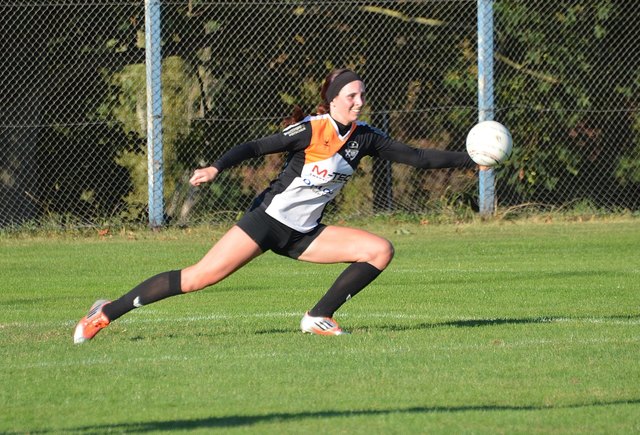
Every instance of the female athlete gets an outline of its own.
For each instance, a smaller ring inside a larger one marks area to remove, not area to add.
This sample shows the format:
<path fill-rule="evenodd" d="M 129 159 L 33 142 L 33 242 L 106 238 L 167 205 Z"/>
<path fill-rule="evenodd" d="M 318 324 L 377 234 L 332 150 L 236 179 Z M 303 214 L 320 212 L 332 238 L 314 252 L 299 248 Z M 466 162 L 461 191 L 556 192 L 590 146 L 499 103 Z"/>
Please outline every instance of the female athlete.
<path fill-rule="evenodd" d="M 238 145 L 224 154 L 210 167 L 195 170 L 190 182 L 194 187 L 213 181 L 219 173 L 248 159 L 272 153 L 288 153 L 284 168 L 278 177 L 256 198 L 248 211 L 210 250 L 199 262 L 183 269 L 164 272 L 149 278 L 115 301 L 100 300 L 95 302 L 86 316 L 81 319 L 74 330 L 74 343 L 82 343 L 91 339 L 102 329 L 129 311 L 172 296 L 203 289 L 219 282 L 264 252 L 269 251 L 298 260 L 315 263 L 345 263 L 349 264 L 321 299 L 302 318 L 300 325 L 302 332 L 323 335 L 340 335 L 346 333 L 333 318 L 335 311 L 369 284 L 388 266 L 394 255 L 393 246 L 388 240 L 361 229 L 322 224 L 321 219 L 326 206 L 349 180 L 363 157 L 371 156 L 426 169 L 459 167 L 472 169 L 476 165 L 466 153 L 414 148 L 391 139 L 384 133 L 358 120 L 365 102 L 365 86 L 361 78 L 351 70 L 339 69 L 328 75 L 321 89 L 322 102 L 318 108 L 318 114 L 300 119 L 277 134 Z"/>

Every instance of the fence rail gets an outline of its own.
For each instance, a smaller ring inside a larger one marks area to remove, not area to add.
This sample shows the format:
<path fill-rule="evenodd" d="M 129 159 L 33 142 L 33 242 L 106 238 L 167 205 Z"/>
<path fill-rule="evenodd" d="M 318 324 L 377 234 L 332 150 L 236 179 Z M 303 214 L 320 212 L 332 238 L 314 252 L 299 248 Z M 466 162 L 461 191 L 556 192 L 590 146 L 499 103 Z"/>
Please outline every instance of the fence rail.
<path fill-rule="evenodd" d="M 466 133 L 478 118 L 478 25 L 483 9 L 476 0 L 342 1 L 280 1 L 256 2 L 191 0 L 146 2 L 158 9 L 162 86 L 148 88 L 149 33 L 144 1 L 0 0 L 0 188 L 0 226 L 51 224 L 99 226 L 122 222 L 160 222 L 183 225 L 234 219 L 279 171 L 283 156 L 266 156 L 225 172 L 216 183 L 192 190 L 186 181 L 193 168 L 207 164 L 233 145 L 277 131 L 296 103 L 309 113 L 315 108 L 320 81 L 334 67 L 354 67 L 365 79 L 369 98 L 365 120 L 413 146 L 463 150 Z M 498 208 L 533 202 L 558 207 L 578 203 L 606 210 L 638 210 L 640 206 L 640 27 L 640 4 L 624 0 L 552 1 L 490 0 L 493 22 L 493 117 L 511 128 L 515 145 L 512 159 L 494 172 Z M 371 160 L 364 163 L 330 212 L 333 217 L 365 216 L 383 211 L 430 213 L 445 204 L 478 207 L 478 174 L 460 170 L 427 171 Z M 160 133 L 162 180 L 148 183 L 148 155 Z M 147 96 L 163 109 L 152 126 L 147 123 Z M 161 216 L 148 212 L 159 203 Z"/>

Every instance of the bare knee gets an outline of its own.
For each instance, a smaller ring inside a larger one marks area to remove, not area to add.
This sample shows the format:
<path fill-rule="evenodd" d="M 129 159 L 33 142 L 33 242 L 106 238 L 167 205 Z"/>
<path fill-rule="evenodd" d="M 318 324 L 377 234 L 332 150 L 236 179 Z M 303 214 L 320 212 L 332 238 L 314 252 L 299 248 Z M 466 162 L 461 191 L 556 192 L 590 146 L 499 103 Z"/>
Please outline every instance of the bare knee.
<path fill-rule="evenodd" d="M 388 240 L 384 239 L 383 249 L 381 253 L 381 257 L 385 262 L 384 267 L 386 268 L 393 258 L 395 253 L 395 250 L 392 243 Z"/>
<path fill-rule="evenodd" d="M 393 258 L 395 251 L 393 246 L 391 242 L 387 239 L 379 238 L 373 245 L 369 250 L 368 257 L 365 261 L 371 264 L 377 268 L 381 270 L 386 268 Z"/>

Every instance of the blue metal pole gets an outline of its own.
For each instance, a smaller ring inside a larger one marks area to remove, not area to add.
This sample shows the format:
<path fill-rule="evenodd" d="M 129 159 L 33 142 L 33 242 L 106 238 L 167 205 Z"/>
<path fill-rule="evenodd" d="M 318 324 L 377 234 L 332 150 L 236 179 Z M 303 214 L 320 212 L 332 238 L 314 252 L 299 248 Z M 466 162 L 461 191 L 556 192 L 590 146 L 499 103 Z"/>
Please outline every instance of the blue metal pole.
<path fill-rule="evenodd" d="M 146 82 L 147 104 L 147 141 L 148 177 L 149 223 L 151 227 L 161 227 L 164 223 L 163 157 L 162 116 L 161 65 L 161 31 L 160 0 L 145 0 L 145 29 L 146 51 Z"/>
<path fill-rule="evenodd" d="M 477 23 L 478 53 L 478 121 L 494 120 L 494 47 L 493 34 L 494 30 L 493 13 L 493 0 L 477 0 Z M 481 215 L 489 215 L 495 212 L 495 176 L 493 168 L 488 170 L 479 172 L 479 207 Z"/>

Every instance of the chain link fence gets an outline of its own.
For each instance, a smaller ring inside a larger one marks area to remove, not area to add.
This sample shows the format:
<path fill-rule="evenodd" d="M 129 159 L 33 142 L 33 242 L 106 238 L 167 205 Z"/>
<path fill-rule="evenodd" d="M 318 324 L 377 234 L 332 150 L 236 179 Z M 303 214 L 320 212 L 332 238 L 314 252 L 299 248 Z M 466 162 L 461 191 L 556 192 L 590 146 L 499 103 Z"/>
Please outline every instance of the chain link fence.
<path fill-rule="evenodd" d="M 366 79 L 368 108 L 362 119 L 413 146 L 463 151 L 466 133 L 477 120 L 477 0 L 333 1 L 161 1 L 160 5 L 162 72 L 163 209 L 165 222 L 174 226 L 235 219 L 280 170 L 285 156 L 273 155 L 251 161 L 222 174 L 215 183 L 193 190 L 187 181 L 194 168 L 210 164 L 233 145 L 276 132 L 297 103 L 306 113 L 314 112 L 322 79 L 335 67 L 352 67 Z M 100 226 L 129 222 L 148 223 L 147 138 L 147 78 L 145 66 L 145 2 L 117 0 L 0 0 L 0 227 L 27 225 Z M 611 211 L 640 209 L 640 26 L 640 4 L 626 0 L 550 1 L 497 0 L 494 4 L 495 118 L 512 129 L 515 146 L 511 159 L 496 171 L 498 208 L 532 204 L 565 208 L 578 203 Z M 477 208 L 477 173 L 463 170 L 425 171 L 366 159 L 328 214 L 337 219 L 383 212 L 433 213 L 448 207 Z"/>

